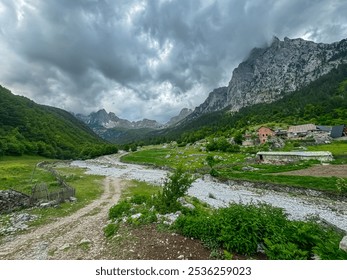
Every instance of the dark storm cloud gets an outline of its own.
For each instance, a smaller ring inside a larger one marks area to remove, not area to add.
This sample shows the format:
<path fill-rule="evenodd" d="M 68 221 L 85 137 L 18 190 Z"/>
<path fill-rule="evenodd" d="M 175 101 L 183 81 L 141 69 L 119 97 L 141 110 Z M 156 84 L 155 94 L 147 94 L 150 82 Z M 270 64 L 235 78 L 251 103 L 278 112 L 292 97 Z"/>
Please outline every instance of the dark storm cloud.
<path fill-rule="evenodd" d="M 152 1 L 68 0 L 20 0 L 14 1 L 0 0 L 0 53 L 3 65 L 0 69 L 0 82 L 17 93 L 26 95 L 38 102 L 61 107 L 72 111 L 85 113 L 104 107 L 123 117 L 135 119 L 143 117 L 165 120 L 185 106 L 198 106 L 212 89 L 227 84 L 234 68 L 246 57 L 252 48 L 267 45 L 274 35 L 280 37 L 301 37 L 319 42 L 333 42 L 347 37 L 347 1 L 258 0 L 238 1 L 222 0 L 218 1 L 194 0 L 187 1 L 171 0 Z"/>

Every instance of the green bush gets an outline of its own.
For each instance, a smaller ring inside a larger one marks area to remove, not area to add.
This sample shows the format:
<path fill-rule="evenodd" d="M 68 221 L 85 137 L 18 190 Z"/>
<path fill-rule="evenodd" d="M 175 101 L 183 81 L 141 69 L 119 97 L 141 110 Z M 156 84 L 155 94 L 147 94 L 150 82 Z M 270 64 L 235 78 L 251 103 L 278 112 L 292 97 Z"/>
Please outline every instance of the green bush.
<path fill-rule="evenodd" d="M 217 139 L 212 139 L 206 146 L 207 151 L 217 151 L 226 152 L 235 153 L 240 151 L 240 146 L 238 145 L 231 144 L 225 137 L 221 137 Z"/>
<path fill-rule="evenodd" d="M 128 218 L 127 222 L 131 224 L 136 226 L 141 225 L 149 224 L 157 222 L 158 220 L 156 213 L 157 212 L 152 211 L 147 208 L 142 208 L 144 209 L 138 209 L 139 211 L 137 212 L 142 214 L 141 215 L 139 218 Z"/>
<path fill-rule="evenodd" d="M 190 237 L 196 238 L 202 240 L 206 244 L 212 243 L 216 243 L 221 244 L 217 238 L 221 230 L 220 225 L 217 220 L 215 216 L 208 216 L 202 212 L 195 215 L 181 215 L 176 221 L 174 227 L 178 230 L 184 235 Z"/>
<path fill-rule="evenodd" d="M 339 248 L 339 244 L 342 238 L 340 234 L 330 229 L 330 230 L 325 231 L 323 235 L 322 236 L 321 240 L 313 249 L 313 253 L 317 255 L 322 259 L 327 260 L 347 260 L 347 252 L 343 251 Z"/>
<path fill-rule="evenodd" d="M 131 197 L 130 202 L 138 205 L 148 202 L 146 201 L 149 201 L 150 197 L 148 195 L 140 194 L 135 194 Z"/>
<path fill-rule="evenodd" d="M 265 238 L 265 242 L 266 248 L 265 252 L 268 258 L 274 260 L 307 260 L 309 256 L 309 252 L 299 249 L 297 245 L 293 243 L 289 242 L 290 243 L 275 243 Z"/>
<path fill-rule="evenodd" d="M 269 259 L 310 259 L 315 254 L 324 259 L 347 259 L 347 254 L 339 249 L 339 245 L 342 235 L 331 229 L 312 221 L 305 222 L 301 221 L 290 221 L 282 209 L 263 204 L 252 204 L 246 205 L 232 204 L 228 207 L 208 212 L 201 210 L 181 215 L 176 221 L 174 228 L 184 235 L 202 240 L 206 244 L 216 244 L 229 252 L 247 255 L 252 255 L 257 253 L 259 246 L 265 249 L 265 253 Z"/>
<path fill-rule="evenodd" d="M 347 193 L 347 180 L 343 178 L 337 178 L 336 181 L 336 187 L 339 193 Z"/>
<path fill-rule="evenodd" d="M 275 232 L 279 232 L 281 231 L 286 220 L 286 216 L 282 210 L 282 209 L 272 207 L 265 204 L 260 204 L 256 205 L 252 204 L 246 205 L 232 204 L 230 207 L 217 210 L 216 215 L 217 215 L 222 226 L 222 229 L 218 238 L 226 249 L 229 251 L 247 255 L 251 255 L 257 253 L 258 244 L 262 243 L 264 238 L 274 235 Z"/>
<path fill-rule="evenodd" d="M 104 229 L 104 233 L 107 238 L 113 236 L 119 229 L 119 224 L 117 224 L 111 223 L 107 225 Z"/>
<path fill-rule="evenodd" d="M 122 201 L 110 208 L 109 213 L 109 219 L 116 219 L 121 217 L 129 213 L 129 212 L 131 208 L 131 204 L 127 201 L 124 200 Z"/>
<path fill-rule="evenodd" d="M 186 192 L 194 180 L 194 178 L 189 174 L 184 172 L 183 167 L 178 167 L 165 181 L 162 191 L 155 196 L 153 203 L 157 210 L 162 213 L 170 213 L 179 210 L 181 206 L 177 199 L 184 196 Z"/>

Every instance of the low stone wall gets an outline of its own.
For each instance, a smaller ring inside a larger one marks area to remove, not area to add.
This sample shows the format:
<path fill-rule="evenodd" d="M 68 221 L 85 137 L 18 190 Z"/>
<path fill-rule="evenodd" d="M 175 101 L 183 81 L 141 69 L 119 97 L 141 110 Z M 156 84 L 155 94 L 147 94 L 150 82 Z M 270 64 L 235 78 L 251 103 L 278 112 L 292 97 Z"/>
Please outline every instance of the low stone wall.
<path fill-rule="evenodd" d="M 332 156 L 331 152 L 323 151 L 315 151 L 313 152 L 307 151 L 285 152 L 258 152 L 256 157 L 260 161 L 264 163 L 286 163 L 297 162 L 303 160 L 318 160 L 322 162 L 329 162 L 333 160 L 333 156 Z"/>
<path fill-rule="evenodd" d="M 21 208 L 28 207 L 30 204 L 30 197 L 22 193 L 18 192 L 14 190 L 3 190 L 5 191 L 0 191 L 0 214 L 3 213 L 8 213 Z"/>

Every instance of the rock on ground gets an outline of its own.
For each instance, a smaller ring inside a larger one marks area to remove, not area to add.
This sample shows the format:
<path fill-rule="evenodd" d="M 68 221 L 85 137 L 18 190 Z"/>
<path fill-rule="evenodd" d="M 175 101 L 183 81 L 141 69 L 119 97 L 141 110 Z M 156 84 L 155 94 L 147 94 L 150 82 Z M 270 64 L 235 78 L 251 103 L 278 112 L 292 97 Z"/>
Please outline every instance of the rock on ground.
<path fill-rule="evenodd" d="M 339 245 L 339 248 L 344 251 L 347 252 L 347 236 L 344 236 Z"/>

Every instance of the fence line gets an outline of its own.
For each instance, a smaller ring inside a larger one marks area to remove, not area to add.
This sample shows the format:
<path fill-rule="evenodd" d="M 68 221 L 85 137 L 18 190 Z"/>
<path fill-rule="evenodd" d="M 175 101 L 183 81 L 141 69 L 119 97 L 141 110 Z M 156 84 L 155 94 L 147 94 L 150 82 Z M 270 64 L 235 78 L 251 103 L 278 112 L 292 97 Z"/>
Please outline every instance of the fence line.
<path fill-rule="evenodd" d="M 45 169 L 53 175 L 56 179 L 61 188 L 58 190 L 53 191 L 49 191 L 47 185 L 45 184 L 36 184 L 32 189 L 30 200 L 31 204 L 33 204 L 38 201 L 41 200 L 45 200 L 50 201 L 55 200 L 59 202 L 63 202 L 65 200 L 75 196 L 76 192 L 76 190 L 65 182 L 60 175 L 56 170 L 50 167 L 46 166 L 47 162 L 41 162 L 37 164 L 37 166 Z"/>

